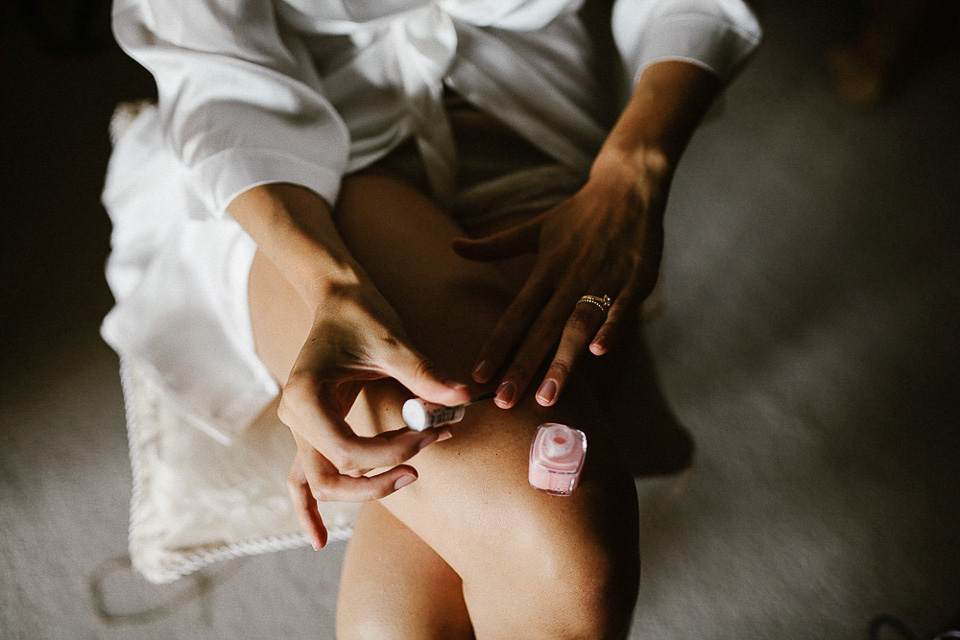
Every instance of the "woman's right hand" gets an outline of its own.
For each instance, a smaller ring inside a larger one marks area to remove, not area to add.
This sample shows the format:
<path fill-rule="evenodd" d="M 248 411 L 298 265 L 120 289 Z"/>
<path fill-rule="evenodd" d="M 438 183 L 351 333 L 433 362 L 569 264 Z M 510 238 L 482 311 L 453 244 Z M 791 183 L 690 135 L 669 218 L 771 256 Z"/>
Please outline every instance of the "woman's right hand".
<path fill-rule="evenodd" d="M 388 431 L 373 437 L 359 437 L 344 420 L 365 382 L 392 376 L 415 395 L 432 402 L 453 406 L 470 400 L 466 385 L 446 380 L 410 342 L 397 315 L 341 240 L 326 202 L 313 192 L 295 185 L 279 183 L 250 188 L 233 200 L 227 211 L 252 237 L 265 257 L 274 265 L 312 311 L 313 323 L 283 386 L 278 416 L 292 431 L 298 450 L 287 481 L 296 512 L 315 549 L 324 546 L 328 535 L 317 508 L 317 501 L 355 502 L 381 498 L 417 479 L 416 469 L 403 463 L 429 444 L 450 435 L 444 428 L 417 432 L 406 428 Z M 375 476 L 365 476 L 371 469 L 388 468 Z"/>
<path fill-rule="evenodd" d="M 465 385 L 445 380 L 422 354 L 413 347 L 403 330 L 399 317 L 365 277 L 328 286 L 314 316 L 314 323 L 283 388 L 278 416 L 292 431 L 298 448 L 287 482 L 298 518 L 316 550 L 325 545 L 328 536 L 317 506 L 317 501 L 340 501 L 357 502 L 381 498 L 417 480 L 417 470 L 403 463 L 431 443 L 451 437 L 447 428 L 434 428 L 419 432 L 406 428 L 388 431 L 370 438 L 356 435 L 344 419 L 365 382 L 392 376 L 416 395 L 432 402 L 450 405 L 466 402 L 470 397 Z M 365 476 L 371 469 L 390 467 L 374 476 Z"/>

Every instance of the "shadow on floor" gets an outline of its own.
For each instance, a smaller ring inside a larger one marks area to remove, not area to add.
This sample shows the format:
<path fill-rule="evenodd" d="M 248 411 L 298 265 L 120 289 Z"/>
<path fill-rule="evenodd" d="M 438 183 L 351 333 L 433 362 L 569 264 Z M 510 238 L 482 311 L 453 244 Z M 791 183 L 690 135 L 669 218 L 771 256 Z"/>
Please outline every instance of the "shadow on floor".
<path fill-rule="evenodd" d="M 597 382 L 595 391 L 612 426 L 611 430 L 616 441 L 614 448 L 621 456 L 626 467 L 635 478 L 677 474 L 689 466 L 693 461 L 694 443 L 689 433 L 679 422 L 667 402 L 645 340 L 638 331 L 635 336 L 598 360 L 585 355 L 585 365 Z"/>

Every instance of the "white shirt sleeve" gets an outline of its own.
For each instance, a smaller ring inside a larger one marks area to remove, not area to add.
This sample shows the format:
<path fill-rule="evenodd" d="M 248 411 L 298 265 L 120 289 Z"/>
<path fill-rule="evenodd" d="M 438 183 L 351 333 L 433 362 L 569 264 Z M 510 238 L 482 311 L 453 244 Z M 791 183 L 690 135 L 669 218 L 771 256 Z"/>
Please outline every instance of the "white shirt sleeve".
<path fill-rule="evenodd" d="M 630 78 L 635 82 L 646 68 L 656 62 L 668 60 L 683 60 L 702 67 L 714 73 L 725 83 L 734 78 L 761 40 L 761 29 L 750 9 L 740 0 L 616 0 L 612 16 L 612 27 L 614 39 Z"/>
<path fill-rule="evenodd" d="M 272 2 L 252 0 L 116 0 L 113 18 L 115 36 L 125 51 L 152 72 L 158 87 L 160 116 L 165 138 L 182 162 L 193 188 L 212 215 L 220 216 L 235 197 L 252 186 L 288 181 L 311 189 L 333 205 L 349 153 L 349 134 L 343 122 L 321 91 L 321 82 L 301 41 L 278 21 Z"/>

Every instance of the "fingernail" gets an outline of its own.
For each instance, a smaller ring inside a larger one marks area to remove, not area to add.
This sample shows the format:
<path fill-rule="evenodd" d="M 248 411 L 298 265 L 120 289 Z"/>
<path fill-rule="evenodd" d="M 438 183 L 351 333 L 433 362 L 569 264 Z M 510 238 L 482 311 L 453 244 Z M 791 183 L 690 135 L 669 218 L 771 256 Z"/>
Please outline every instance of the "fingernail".
<path fill-rule="evenodd" d="M 555 381 L 551 379 L 546 379 L 537 392 L 537 397 L 541 402 L 541 404 L 547 405 L 552 403 L 557 393 L 557 385 Z"/>
<path fill-rule="evenodd" d="M 319 537 L 315 531 L 306 531 L 311 545 L 314 551 L 319 551 L 322 547 Z"/>
<path fill-rule="evenodd" d="M 514 397 L 516 390 L 514 383 L 504 380 L 498 388 L 496 398 L 496 403 L 501 406 L 510 404 Z"/>
<path fill-rule="evenodd" d="M 453 437 L 452 433 L 449 429 L 445 429 L 440 432 L 435 442 L 441 442 L 449 439 Z"/>
<path fill-rule="evenodd" d="M 606 341 L 604 336 L 599 336 L 590 344 L 589 349 L 594 355 L 602 355 L 605 351 L 605 343 Z"/>
<path fill-rule="evenodd" d="M 491 374 L 489 362 L 484 360 L 477 363 L 472 372 L 472 376 L 476 382 L 486 382 L 490 377 Z"/>
<path fill-rule="evenodd" d="M 418 478 L 412 474 L 406 474 L 397 479 L 394 485 L 394 490 L 398 490 L 414 482 Z"/>

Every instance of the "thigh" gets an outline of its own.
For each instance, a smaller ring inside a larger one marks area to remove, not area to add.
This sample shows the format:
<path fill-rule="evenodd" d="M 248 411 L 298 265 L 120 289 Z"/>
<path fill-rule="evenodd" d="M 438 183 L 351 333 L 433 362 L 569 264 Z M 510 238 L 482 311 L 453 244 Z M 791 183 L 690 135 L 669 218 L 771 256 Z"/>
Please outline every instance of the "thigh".
<path fill-rule="evenodd" d="M 337 609 L 337 636 L 343 640 L 358 638 L 403 638 L 411 640 L 468 640 L 473 637 L 469 618 L 462 595 L 462 581 L 432 549 L 377 502 L 363 504 L 354 526 L 354 532 L 344 559 Z"/>
<path fill-rule="evenodd" d="M 467 602 L 490 599 L 550 601 L 550 578 L 566 573 L 586 579 L 597 574 L 606 588 L 618 581 L 606 579 L 622 569 L 624 581 L 618 594 L 599 594 L 610 604 L 622 597 L 632 607 L 637 546 L 637 515 L 633 480 L 617 464 L 599 408 L 583 386 L 575 383 L 556 406 L 543 409 L 531 396 L 507 412 L 489 402 L 472 406 L 450 440 L 429 447 L 410 461 L 421 472 L 419 481 L 385 499 L 381 503 L 431 547 L 463 578 Z M 387 177 L 357 176 L 345 181 L 337 213 L 338 224 L 346 243 L 400 315 L 414 343 L 449 373 L 467 381 L 474 357 L 511 298 L 512 288 L 495 266 L 464 261 L 453 253 L 450 240 L 461 232 L 428 198 Z M 569 499 L 550 496 L 530 488 L 526 481 L 529 447 L 538 424 L 548 421 L 564 422 L 588 432 L 589 454 L 580 487 Z M 399 405 L 410 394 L 394 383 L 370 384 L 350 419 L 357 429 L 383 430 L 399 426 Z"/>

